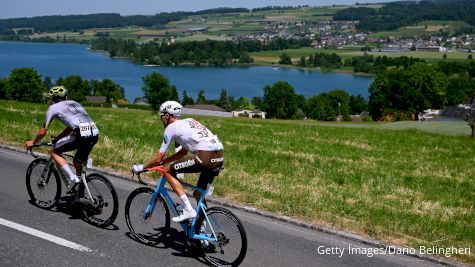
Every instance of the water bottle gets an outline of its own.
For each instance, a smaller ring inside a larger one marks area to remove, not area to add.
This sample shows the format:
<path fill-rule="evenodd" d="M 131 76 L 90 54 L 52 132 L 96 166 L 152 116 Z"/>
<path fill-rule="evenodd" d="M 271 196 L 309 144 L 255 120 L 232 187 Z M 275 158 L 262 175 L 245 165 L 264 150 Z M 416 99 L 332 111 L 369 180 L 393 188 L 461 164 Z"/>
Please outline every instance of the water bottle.
<path fill-rule="evenodd" d="M 93 164 L 93 159 L 92 158 L 88 158 L 86 166 L 88 167 L 86 168 L 92 168 Z"/>
<path fill-rule="evenodd" d="M 214 186 L 212 184 L 208 184 L 207 189 L 206 195 L 209 196 L 211 196 L 212 195 L 214 190 Z"/>
<path fill-rule="evenodd" d="M 181 215 L 183 212 L 184 206 L 182 204 L 176 203 L 175 206 L 175 208 L 178 213 L 178 215 Z"/>

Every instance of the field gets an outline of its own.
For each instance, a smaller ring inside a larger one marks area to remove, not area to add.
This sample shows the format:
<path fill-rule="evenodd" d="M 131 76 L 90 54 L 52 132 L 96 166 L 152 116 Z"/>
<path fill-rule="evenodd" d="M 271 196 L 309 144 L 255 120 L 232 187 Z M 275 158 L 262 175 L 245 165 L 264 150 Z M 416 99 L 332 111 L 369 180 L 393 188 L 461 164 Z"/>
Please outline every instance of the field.
<path fill-rule="evenodd" d="M 412 26 L 408 26 L 402 27 L 396 30 L 383 32 L 378 32 L 370 34 L 371 37 L 379 38 L 380 37 L 412 37 L 416 35 L 421 36 L 427 35 L 426 36 L 438 33 L 441 31 L 448 32 L 452 35 L 455 31 L 455 30 L 463 26 L 468 28 L 470 25 L 464 22 L 460 21 L 424 21 Z"/>
<path fill-rule="evenodd" d="M 255 60 L 256 63 L 274 62 L 277 63 L 282 53 L 286 53 L 296 62 L 303 56 L 307 57 L 316 53 L 335 53 L 340 56 L 343 60 L 352 58 L 356 56 L 363 56 L 365 52 L 362 51 L 357 47 L 346 47 L 342 49 L 305 48 L 297 49 L 290 49 L 275 51 L 264 51 L 251 53 L 251 55 Z M 471 53 L 459 51 L 449 52 L 441 53 L 443 52 L 419 51 L 386 52 L 371 51 L 366 53 L 370 55 L 376 56 L 399 57 L 404 56 L 423 59 L 430 63 L 435 63 L 443 59 L 443 55 L 447 54 L 447 60 L 467 60 L 469 54 L 474 55 L 475 53 Z"/>
<path fill-rule="evenodd" d="M 431 124 L 427 122 L 377 123 L 326 123 L 310 121 L 291 121 L 227 118 L 197 117 L 222 139 L 225 147 L 225 169 L 215 181 L 215 194 L 221 198 L 307 221 L 407 246 L 434 245 L 441 247 L 475 247 L 475 141 L 469 137 L 470 129 L 465 123 Z M 129 175 L 131 165 L 148 160 L 157 150 L 160 145 L 163 130 L 157 116 L 147 111 L 87 108 L 101 130 L 100 140 L 92 154 L 95 165 Z M 0 101 L 0 142 L 21 147 L 25 140 L 32 137 L 42 122 L 47 105 Z M 54 122 L 49 132 L 57 134 L 61 128 L 59 122 Z M 462 261 L 475 263 L 475 256 L 459 256 Z M 195 181 L 193 176 L 188 176 L 187 180 Z"/>
<path fill-rule="evenodd" d="M 259 11 L 247 13 L 211 14 L 201 16 L 201 19 L 197 19 L 185 18 L 179 21 L 174 21 L 167 24 L 164 29 L 157 30 L 139 27 L 109 28 L 105 28 L 87 29 L 81 32 L 64 32 L 46 33 L 29 36 L 35 38 L 48 36 L 54 39 L 66 37 L 67 39 L 86 40 L 93 38 L 96 33 L 103 32 L 108 32 L 112 38 L 128 38 L 143 42 L 157 38 L 165 38 L 168 36 L 177 36 L 179 41 L 198 40 L 203 40 L 204 36 L 214 40 L 221 40 L 225 34 L 227 39 L 231 36 L 237 36 L 263 32 L 267 23 L 276 22 L 281 22 L 312 21 L 331 20 L 334 13 L 339 10 L 350 7 L 345 5 L 336 5 L 338 6 L 318 7 L 304 7 L 296 9 Z M 206 28 L 206 35 L 197 35 L 190 36 L 190 33 L 185 34 L 188 30 L 194 28 Z M 365 5 L 373 8 L 377 8 L 381 5 Z"/>

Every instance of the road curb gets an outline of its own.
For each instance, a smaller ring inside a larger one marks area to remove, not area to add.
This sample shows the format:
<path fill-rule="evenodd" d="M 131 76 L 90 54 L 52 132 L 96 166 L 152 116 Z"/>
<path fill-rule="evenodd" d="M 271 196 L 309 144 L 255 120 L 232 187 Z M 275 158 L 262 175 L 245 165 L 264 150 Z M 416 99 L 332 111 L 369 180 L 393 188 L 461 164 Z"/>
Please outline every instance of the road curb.
<path fill-rule="evenodd" d="M 251 213 L 304 228 L 344 238 L 367 245 L 380 248 L 391 248 L 399 251 L 403 251 L 404 247 L 394 245 L 381 241 L 372 239 L 362 236 L 326 227 L 319 225 L 306 222 L 287 216 L 277 214 L 244 205 L 226 202 L 214 196 L 208 196 L 206 201 L 219 205 L 232 208 Z M 435 263 L 450 266 L 471 266 L 466 264 L 460 263 L 452 260 L 426 254 L 415 253 L 400 253 L 402 254 Z M 91 169 L 96 172 L 117 178 L 140 184 L 139 182 L 123 175 L 119 173 L 98 168 L 93 166 Z M 4 144 L 0 144 L 0 149 L 4 149 L 21 153 L 25 153 L 25 149 L 22 149 Z M 46 156 L 45 154 L 37 153 L 39 155 Z"/>

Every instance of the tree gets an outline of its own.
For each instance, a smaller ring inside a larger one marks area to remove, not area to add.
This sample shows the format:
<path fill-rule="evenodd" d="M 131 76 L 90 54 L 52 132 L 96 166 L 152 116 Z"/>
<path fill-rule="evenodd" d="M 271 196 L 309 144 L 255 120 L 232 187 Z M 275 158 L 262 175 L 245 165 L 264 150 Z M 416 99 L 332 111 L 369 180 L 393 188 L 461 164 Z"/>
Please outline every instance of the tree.
<path fill-rule="evenodd" d="M 116 84 L 109 79 L 105 79 L 101 82 L 94 80 L 90 82 L 93 94 L 93 95 L 98 96 L 105 96 L 106 98 L 106 102 L 109 103 L 114 103 L 118 101 L 119 99 L 123 99 L 124 97 L 123 93 L 120 86 Z"/>
<path fill-rule="evenodd" d="M 235 108 L 237 109 L 250 110 L 254 110 L 255 108 L 249 100 L 248 98 L 244 97 L 240 97 L 234 104 Z"/>
<path fill-rule="evenodd" d="M 192 97 L 188 96 L 186 90 L 183 91 L 182 104 L 183 106 L 190 105 L 194 105 L 194 101 Z"/>
<path fill-rule="evenodd" d="M 349 101 L 350 108 L 351 114 L 359 114 L 364 111 L 367 111 L 368 109 L 368 104 L 366 100 L 363 96 L 359 95 L 355 96 L 351 95 Z"/>
<path fill-rule="evenodd" d="M 255 107 L 257 109 L 261 109 L 263 104 L 263 99 L 262 97 L 258 97 L 254 96 L 256 97 L 252 97 L 251 102 Z"/>
<path fill-rule="evenodd" d="M 342 116 L 343 120 L 350 120 L 350 115 L 349 96 L 347 92 L 343 90 L 332 90 L 327 93 L 328 97 L 329 97 L 331 106 L 335 111 L 335 112 L 338 116 Z"/>
<path fill-rule="evenodd" d="M 472 98 L 470 108 L 466 109 L 464 116 L 464 120 L 468 122 L 468 124 L 471 128 L 471 137 L 474 138 L 475 138 L 475 93 Z"/>
<path fill-rule="evenodd" d="M 288 54 L 284 53 L 282 53 L 280 57 L 279 63 L 281 64 L 290 65 L 292 64 L 291 58 Z"/>
<path fill-rule="evenodd" d="M 72 75 L 65 78 L 60 77 L 57 82 L 56 85 L 61 85 L 65 87 L 68 91 L 68 98 L 80 102 L 86 101 L 86 96 L 90 96 L 91 94 L 91 88 L 89 83 L 87 80 L 83 80 L 80 76 L 76 75 Z"/>
<path fill-rule="evenodd" d="M 369 89 L 369 111 L 374 120 L 380 119 L 387 114 L 391 114 L 397 117 L 401 115 L 408 117 L 412 114 L 417 114 L 425 109 L 442 107 L 446 101 L 445 97 L 448 83 L 446 76 L 434 66 L 428 65 L 414 65 L 406 70 L 400 69 L 392 69 L 378 73 L 375 79 Z"/>
<path fill-rule="evenodd" d="M 473 95 L 475 94 L 475 80 L 471 79 L 468 75 L 464 73 L 459 74 L 449 78 L 449 82 L 446 95 L 447 101 L 447 105 L 450 106 L 457 105 L 463 103 L 468 103 Z"/>
<path fill-rule="evenodd" d="M 297 111 L 297 96 L 292 86 L 286 82 L 280 81 L 270 86 L 268 85 L 264 87 L 264 94 L 262 106 L 263 110 L 267 112 L 266 116 L 270 118 L 283 119 L 290 119 Z"/>
<path fill-rule="evenodd" d="M 53 84 L 50 77 L 45 77 L 42 82 L 44 86 L 44 87 L 48 89 L 53 87 Z"/>
<path fill-rule="evenodd" d="M 205 94 L 204 90 L 200 90 L 197 97 L 196 104 L 206 104 L 207 102 L 205 95 Z"/>
<path fill-rule="evenodd" d="M 310 118 L 323 121 L 334 121 L 336 118 L 336 113 L 331 100 L 327 93 L 323 93 L 316 96 L 310 97 L 307 101 L 307 116 Z"/>
<path fill-rule="evenodd" d="M 170 89 L 170 93 L 169 100 L 176 101 L 176 102 L 180 102 L 177 88 L 173 85 L 171 85 Z"/>
<path fill-rule="evenodd" d="M 218 106 L 219 106 L 227 111 L 231 111 L 231 104 L 228 96 L 227 93 L 226 89 L 223 88 L 221 91 L 220 96 L 218 102 Z"/>
<path fill-rule="evenodd" d="M 7 80 L 7 78 L 3 78 L 5 79 L 0 79 L 0 99 L 6 99 L 6 94 L 5 87 Z"/>
<path fill-rule="evenodd" d="M 20 68 L 18 69 L 14 69 L 11 73 L 5 84 L 4 89 L 5 95 L 7 99 L 11 99 L 19 101 L 30 102 L 34 102 L 38 103 L 44 101 L 44 97 L 43 94 L 46 90 L 42 82 L 39 74 L 32 68 Z"/>
<path fill-rule="evenodd" d="M 300 59 L 298 66 L 301 67 L 305 67 L 306 65 L 306 60 L 305 56 L 302 56 Z"/>
<path fill-rule="evenodd" d="M 142 78 L 144 83 L 142 86 L 142 90 L 147 100 L 151 107 L 154 112 L 158 111 L 161 104 L 162 103 L 170 99 L 170 87 L 169 80 L 164 76 L 156 72 L 152 72 L 151 74 L 147 75 Z"/>

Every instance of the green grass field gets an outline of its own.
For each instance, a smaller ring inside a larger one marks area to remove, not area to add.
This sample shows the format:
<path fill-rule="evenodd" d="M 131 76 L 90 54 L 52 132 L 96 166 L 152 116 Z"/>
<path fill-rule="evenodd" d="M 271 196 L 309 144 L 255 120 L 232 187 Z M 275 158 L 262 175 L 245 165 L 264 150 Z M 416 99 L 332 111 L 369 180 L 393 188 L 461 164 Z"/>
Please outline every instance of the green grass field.
<path fill-rule="evenodd" d="M 307 121 L 291 121 L 227 118 L 197 117 L 220 137 L 225 147 L 225 169 L 215 181 L 215 194 L 228 201 L 240 203 L 277 213 L 402 245 L 412 246 L 425 245 L 464 247 L 475 247 L 475 141 L 469 137 L 470 128 L 462 123 L 454 135 L 454 124 L 439 124 L 428 126 L 430 122 L 373 123 L 326 123 Z M 160 146 L 163 129 L 158 117 L 147 111 L 87 108 L 101 130 L 100 140 L 92 152 L 95 165 L 128 175 L 133 164 L 143 162 L 151 157 Z M 0 101 L 0 142 L 21 147 L 26 139 L 31 138 L 43 121 L 46 105 L 22 103 L 10 101 Z M 56 120 L 49 131 L 55 135 L 61 130 L 60 123 Z M 462 261 L 475 263 L 475 256 L 458 257 Z M 194 176 L 188 176 L 187 180 L 195 181 Z"/>
<path fill-rule="evenodd" d="M 448 32 L 453 35 L 454 31 L 462 26 L 467 27 L 471 26 L 465 22 L 461 21 L 424 21 L 412 26 L 408 26 L 402 27 L 397 30 L 373 33 L 369 35 L 376 38 L 393 36 L 391 37 L 412 37 L 416 35 L 421 36 L 426 36 L 436 34 L 441 31 Z"/>
<path fill-rule="evenodd" d="M 268 62 L 278 62 L 282 53 L 286 53 L 296 61 L 297 61 L 303 56 L 307 57 L 316 53 L 335 53 L 340 56 L 343 60 L 352 58 L 356 56 L 363 56 L 365 52 L 361 51 L 356 47 L 351 48 L 351 47 L 340 49 L 332 49 L 314 48 L 306 47 L 308 48 L 294 49 L 288 49 L 276 51 L 264 51 L 251 53 L 251 56 L 255 58 L 255 63 Z M 443 59 L 443 55 L 447 54 L 447 60 L 454 60 L 459 61 L 468 60 L 468 56 L 471 54 L 473 56 L 475 53 L 469 53 L 460 51 L 440 53 L 442 52 L 418 51 L 388 52 L 381 52 L 374 50 L 366 53 L 370 55 L 376 56 L 399 57 L 404 56 L 423 59 L 430 63 L 435 63 Z"/>

